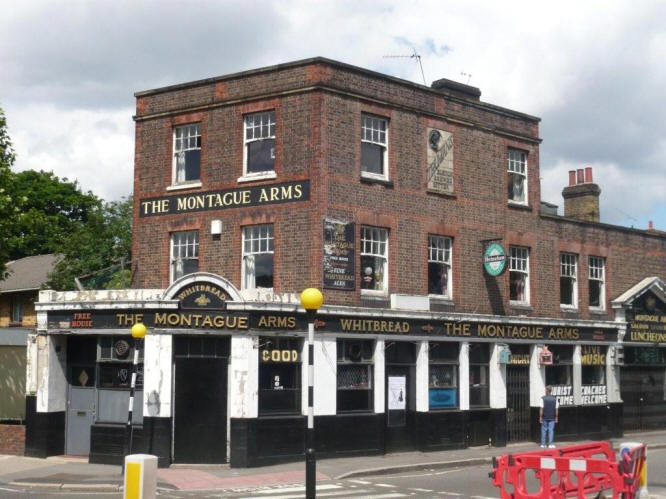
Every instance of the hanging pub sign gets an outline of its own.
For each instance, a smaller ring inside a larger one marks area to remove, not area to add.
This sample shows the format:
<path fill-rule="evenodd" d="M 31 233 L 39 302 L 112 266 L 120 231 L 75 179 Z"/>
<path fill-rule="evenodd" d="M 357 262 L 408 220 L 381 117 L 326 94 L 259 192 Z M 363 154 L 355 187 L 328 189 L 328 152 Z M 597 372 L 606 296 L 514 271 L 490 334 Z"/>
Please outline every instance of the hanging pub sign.
<path fill-rule="evenodd" d="M 486 247 L 483 256 L 483 262 L 484 268 L 487 274 L 493 277 L 498 277 L 506 270 L 507 264 L 507 257 L 506 252 L 502 245 L 496 242 L 493 242 Z"/>
<path fill-rule="evenodd" d="M 355 290 L 355 223 L 325 218 L 323 224 L 323 287 L 328 289 Z"/>
<path fill-rule="evenodd" d="M 539 361 L 540 365 L 552 365 L 553 363 L 553 355 L 551 351 L 549 350 L 547 346 L 544 346 L 541 350 L 539 354 Z"/>

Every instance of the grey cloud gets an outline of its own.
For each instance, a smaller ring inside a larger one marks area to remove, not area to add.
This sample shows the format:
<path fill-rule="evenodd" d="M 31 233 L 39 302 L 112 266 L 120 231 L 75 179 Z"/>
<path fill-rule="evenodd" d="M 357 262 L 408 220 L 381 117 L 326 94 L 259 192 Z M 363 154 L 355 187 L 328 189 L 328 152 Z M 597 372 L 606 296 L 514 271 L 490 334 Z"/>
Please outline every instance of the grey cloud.
<path fill-rule="evenodd" d="M 261 3 L 233 2 L 210 3 L 206 2 L 61 2 L 29 3 L 20 7 L 2 25 L 0 66 L 6 69 L 5 77 L 0 76 L 3 99 L 16 99 L 29 94 L 32 101 L 56 102 L 62 107 L 113 107 L 131 103 L 134 91 L 227 73 L 253 67 L 258 54 L 272 43 L 275 33 L 274 24 L 277 14 L 270 5 Z"/>

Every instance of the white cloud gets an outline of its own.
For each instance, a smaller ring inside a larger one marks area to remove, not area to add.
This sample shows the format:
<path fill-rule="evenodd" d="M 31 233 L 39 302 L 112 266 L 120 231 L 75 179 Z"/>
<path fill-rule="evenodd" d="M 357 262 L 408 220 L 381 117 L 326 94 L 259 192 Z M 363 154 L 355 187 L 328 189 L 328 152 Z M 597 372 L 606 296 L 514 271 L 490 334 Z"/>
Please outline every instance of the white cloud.
<path fill-rule="evenodd" d="M 565 169 L 595 164 L 596 178 L 602 190 L 602 220 L 611 222 L 632 220 L 610 215 L 628 209 L 619 186 L 641 194 L 628 213 L 640 220 L 653 217 L 666 227 L 664 191 L 657 187 L 666 183 L 666 106 L 660 105 L 666 82 L 666 26 L 666 4 L 657 0 L 563 1 L 547 3 L 522 0 L 491 2 L 480 0 L 419 0 L 405 1 L 311 0 L 196 2 L 185 4 L 174 0 L 116 1 L 24 0 L 3 11 L 0 21 L 0 104 L 6 108 L 10 131 L 20 153 L 19 168 L 51 167 L 60 176 L 78 177 L 84 187 L 114 198 L 131 189 L 133 92 L 319 55 L 422 83 L 421 69 L 414 58 L 384 58 L 388 55 L 411 55 L 414 48 L 421 56 L 427 83 L 443 77 L 465 82 L 471 73 L 470 84 L 481 88 L 483 101 L 541 117 L 541 169 L 543 198 L 561 204 L 559 193 L 566 179 Z M 105 115 L 116 128 L 98 136 Z M 62 132 L 62 122 L 76 127 L 77 138 Z"/>
<path fill-rule="evenodd" d="M 18 171 L 29 169 L 51 171 L 61 178 L 67 178 L 71 181 L 77 180 L 84 191 L 90 191 L 107 200 L 114 200 L 132 193 L 134 149 L 132 109 L 104 110 L 93 111 L 77 109 L 61 110 L 50 104 L 29 105 L 7 108 L 8 122 L 14 146 L 17 154 L 16 167 Z"/>

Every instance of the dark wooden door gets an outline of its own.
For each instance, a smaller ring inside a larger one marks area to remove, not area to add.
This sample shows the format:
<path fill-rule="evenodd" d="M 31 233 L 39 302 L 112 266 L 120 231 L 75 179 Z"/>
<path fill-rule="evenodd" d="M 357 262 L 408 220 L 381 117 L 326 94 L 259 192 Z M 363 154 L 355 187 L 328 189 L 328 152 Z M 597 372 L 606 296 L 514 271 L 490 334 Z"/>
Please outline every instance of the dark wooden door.
<path fill-rule="evenodd" d="M 227 358 L 206 358 L 187 357 L 175 359 L 174 434 L 174 463 L 222 463 L 226 461 L 227 433 L 226 429 L 227 411 Z"/>

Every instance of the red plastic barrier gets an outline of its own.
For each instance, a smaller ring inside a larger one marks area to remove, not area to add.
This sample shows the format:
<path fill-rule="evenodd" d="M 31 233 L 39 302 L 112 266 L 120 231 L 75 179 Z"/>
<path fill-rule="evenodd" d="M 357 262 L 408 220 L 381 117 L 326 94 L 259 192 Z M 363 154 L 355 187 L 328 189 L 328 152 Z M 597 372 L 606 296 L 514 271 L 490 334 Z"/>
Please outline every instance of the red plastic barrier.
<path fill-rule="evenodd" d="M 503 455 L 493 460 L 493 471 L 489 474 L 495 486 L 500 487 L 501 499 L 557 499 L 569 497 L 585 498 L 592 497 L 602 491 L 612 491 L 614 499 L 623 494 L 624 499 L 635 499 L 639 483 L 639 477 L 646 460 L 646 448 L 644 444 L 624 453 L 619 462 L 609 442 L 593 442 L 556 449 L 538 450 L 514 454 Z M 532 471 L 539 484 L 539 489 L 535 492 L 529 492 L 527 486 L 528 471 Z"/>

